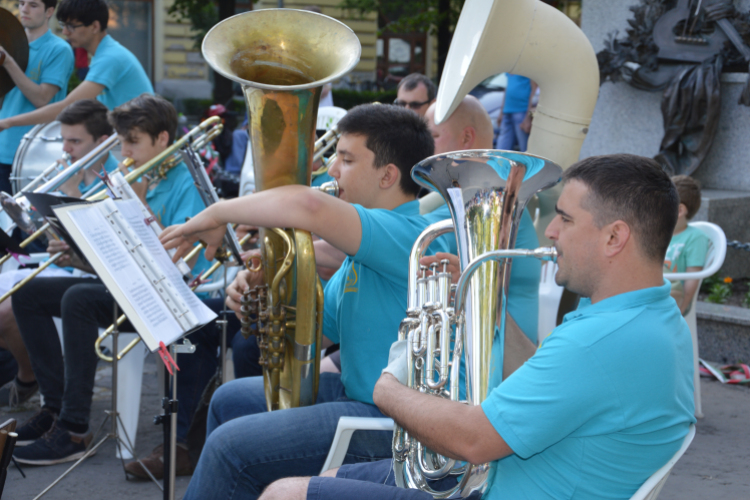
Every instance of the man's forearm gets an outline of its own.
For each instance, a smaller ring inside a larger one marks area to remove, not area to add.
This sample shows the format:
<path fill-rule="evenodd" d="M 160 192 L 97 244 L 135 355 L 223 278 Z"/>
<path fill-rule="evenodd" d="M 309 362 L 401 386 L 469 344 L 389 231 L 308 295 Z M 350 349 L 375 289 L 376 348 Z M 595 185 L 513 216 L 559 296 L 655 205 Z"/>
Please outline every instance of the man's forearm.
<path fill-rule="evenodd" d="M 361 225 L 358 214 L 352 205 L 306 187 L 294 185 L 282 187 L 215 204 L 207 209 L 209 217 L 220 224 L 237 223 L 261 227 L 293 227 L 313 232 L 337 248 L 348 254 L 355 254 L 361 240 Z"/>
<path fill-rule="evenodd" d="M 512 451 L 497 433 L 484 414 L 481 406 L 470 406 L 443 398 L 418 392 L 402 385 L 391 374 L 384 374 L 377 383 L 373 400 L 381 411 L 392 418 L 403 427 L 415 438 L 434 451 L 448 457 L 473 463 L 482 463 L 509 455 Z"/>
<path fill-rule="evenodd" d="M 66 105 L 66 101 L 60 101 L 55 103 L 49 104 L 33 111 L 7 118 L 7 123 L 12 127 L 30 125 L 34 125 L 42 123 L 46 123 L 54 121 Z"/>

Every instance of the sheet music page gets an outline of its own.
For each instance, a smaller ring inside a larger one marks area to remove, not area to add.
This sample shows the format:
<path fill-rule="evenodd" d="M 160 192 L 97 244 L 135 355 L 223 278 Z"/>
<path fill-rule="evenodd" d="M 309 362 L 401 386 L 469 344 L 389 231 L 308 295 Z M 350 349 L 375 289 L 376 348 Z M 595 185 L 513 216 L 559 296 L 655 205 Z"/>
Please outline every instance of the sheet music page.
<path fill-rule="evenodd" d="M 75 225 L 98 259 L 89 259 L 92 265 L 116 298 L 120 298 L 108 282 L 114 281 L 136 314 L 128 311 L 126 304 L 119 302 L 124 311 L 152 351 L 157 348 L 160 341 L 168 345 L 183 335 L 183 331 L 159 295 L 122 244 L 97 206 L 93 205 L 64 212 Z M 142 331 L 138 327 L 141 322 L 146 331 Z M 82 249 L 86 254 L 89 249 L 83 246 Z M 153 337 L 152 341 L 146 341 L 149 335 Z"/>
<path fill-rule="evenodd" d="M 139 200 L 116 201 L 118 209 L 128 223 L 133 229 L 137 236 L 162 270 L 191 311 L 197 318 L 200 324 L 206 324 L 218 316 L 202 302 L 190 289 L 184 282 L 180 273 L 153 231 L 145 222 L 140 207 Z"/>

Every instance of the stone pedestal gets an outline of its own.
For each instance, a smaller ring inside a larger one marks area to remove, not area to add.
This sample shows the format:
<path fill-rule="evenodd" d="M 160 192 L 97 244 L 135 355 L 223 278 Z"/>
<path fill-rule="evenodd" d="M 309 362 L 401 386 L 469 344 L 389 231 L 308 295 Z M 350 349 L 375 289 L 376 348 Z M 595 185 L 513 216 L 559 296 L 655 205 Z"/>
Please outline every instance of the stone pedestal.
<path fill-rule="evenodd" d="M 712 146 L 704 162 L 692 175 L 701 182 L 704 190 L 703 199 L 704 205 L 695 220 L 707 220 L 720 226 L 731 240 L 750 241 L 750 182 L 748 159 L 750 155 L 750 108 L 736 104 L 747 79 L 747 73 L 722 75 L 722 100 L 721 121 Z M 602 85 L 588 136 L 581 151 L 581 157 L 615 153 L 629 153 L 652 157 L 656 155 L 664 132 L 661 111 L 662 93 L 638 90 L 623 82 L 615 84 L 609 82 Z M 610 32 L 619 31 L 619 36 L 624 36 L 628 26 L 627 21 L 633 16 L 628 7 L 639 4 L 638 0 L 584 0 L 581 26 L 597 52 L 602 49 Z M 750 253 L 729 248 L 725 265 L 726 274 L 736 278 L 750 276 Z M 744 11 L 750 8 L 750 0 L 735 1 L 735 5 Z"/>

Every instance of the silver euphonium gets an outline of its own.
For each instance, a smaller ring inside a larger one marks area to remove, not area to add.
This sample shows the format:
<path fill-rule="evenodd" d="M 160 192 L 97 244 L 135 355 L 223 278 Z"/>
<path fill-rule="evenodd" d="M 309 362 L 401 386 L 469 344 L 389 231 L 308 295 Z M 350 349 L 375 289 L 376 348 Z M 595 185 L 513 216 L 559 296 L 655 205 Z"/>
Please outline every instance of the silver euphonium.
<path fill-rule="evenodd" d="M 430 225 L 416 241 L 411 252 L 409 266 L 409 290 L 407 316 L 399 327 L 399 340 L 408 339 L 408 366 L 407 385 L 418 391 L 459 401 L 459 367 L 463 359 L 466 367 L 466 400 L 469 405 L 480 405 L 500 379 L 502 358 L 496 352 L 504 346 L 505 315 L 512 258 L 527 257 L 553 259 L 557 256 L 553 247 L 533 250 L 513 250 L 518 228 L 525 205 L 537 193 L 558 183 L 562 173 L 561 167 L 546 159 L 528 154 L 489 150 L 478 150 L 450 153 L 431 157 L 416 165 L 411 174 L 417 183 L 440 194 L 447 203 L 452 219 Z M 398 425 L 394 432 L 394 469 L 397 484 L 402 487 L 418 488 L 438 498 L 446 498 L 457 493 L 467 497 L 472 491 L 484 489 L 490 464 L 464 464 L 430 451 Z M 418 263 L 431 242 L 441 235 L 455 230 L 461 273 L 456 289 L 455 302 L 451 304 L 451 275 L 444 270 L 440 272 L 434 264 L 432 276 L 425 277 L 425 268 Z M 463 473 L 463 479 L 451 490 L 434 491 L 427 481 Z M 492 360 L 493 342 L 497 342 L 494 364 Z M 499 326 L 499 338 L 495 334 L 495 325 Z"/>

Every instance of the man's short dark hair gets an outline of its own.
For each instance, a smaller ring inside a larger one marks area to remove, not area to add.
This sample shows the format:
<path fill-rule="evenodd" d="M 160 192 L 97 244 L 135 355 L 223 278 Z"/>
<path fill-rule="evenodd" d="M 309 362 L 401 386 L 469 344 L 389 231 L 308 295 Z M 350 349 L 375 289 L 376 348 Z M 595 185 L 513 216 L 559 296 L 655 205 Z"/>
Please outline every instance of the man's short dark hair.
<path fill-rule="evenodd" d="M 590 192 L 586 199 L 582 201 L 582 206 L 594 216 L 594 223 L 600 227 L 620 219 L 629 225 L 645 255 L 649 258 L 659 262 L 663 261 L 677 221 L 679 202 L 677 191 L 669 177 L 654 159 L 628 154 L 617 154 L 590 157 L 580 161 L 569 168 L 563 175 L 563 182 L 574 180 L 580 181 L 588 187 Z"/>
<path fill-rule="evenodd" d="M 57 0 L 43 0 L 43 2 L 45 6 L 45 10 L 51 8 L 55 8 L 57 5 Z"/>
<path fill-rule="evenodd" d="M 425 121 L 414 112 L 404 108 L 388 105 L 364 104 L 352 108 L 338 123 L 338 129 L 343 134 L 360 135 L 366 137 L 366 147 L 374 153 L 374 168 L 381 168 L 391 163 L 397 166 L 401 173 L 400 188 L 404 193 L 416 195 L 420 188 L 412 179 L 410 173 L 413 166 L 424 159 L 434 154 L 434 141 Z"/>
<path fill-rule="evenodd" d="M 701 187 L 698 181 L 686 175 L 672 176 L 672 180 L 676 187 L 679 198 L 679 203 L 686 205 L 687 211 L 686 218 L 689 220 L 693 218 L 701 206 Z"/>
<path fill-rule="evenodd" d="M 103 0 L 62 0 L 56 14 L 57 19 L 62 23 L 69 23 L 75 21 L 83 24 L 88 27 L 95 21 L 99 21 L 100 27 L 103 32 L 107 28 L 109 17 L 109 9 L 107 3 Z"/>
<path fill-rule="evenodd" d="M 69 105 L 57 116 L 57 120 L 63 124 L 68 125 L 76 125 L 80 124 L 84 125 L 88 133 L 96 140 L 105 135 L 112 135 L 113 129 L 107 118 L 108 110 L 106 106 L 98 101 L 93 99 L 84 99 L 75 102 Z"/>
<path fill-rule="evenodd" d="M 405 90 L 410 91 L 414 90 L 421 82 L 427 89 L 427 99 L 431 101 L 436 98 L 437 88 L 433 81 L 426 76 L 420 73 L 412 73 L 405 77 L 399 82 L 398 89 L 405 88 Z"/>
<path fill-rule="evenodd" d="M 160 96 L 145 93 L 117 107 L 109 113 L 109 120 L 119 135 L 127 139 L 131 138 L 136 129 L 149 135 L 153 144 L 162 131 L 167 131 L 169 135 L 168 145 L 173 143 L 177 125 L 177 113 L 172 104 Z"/>

